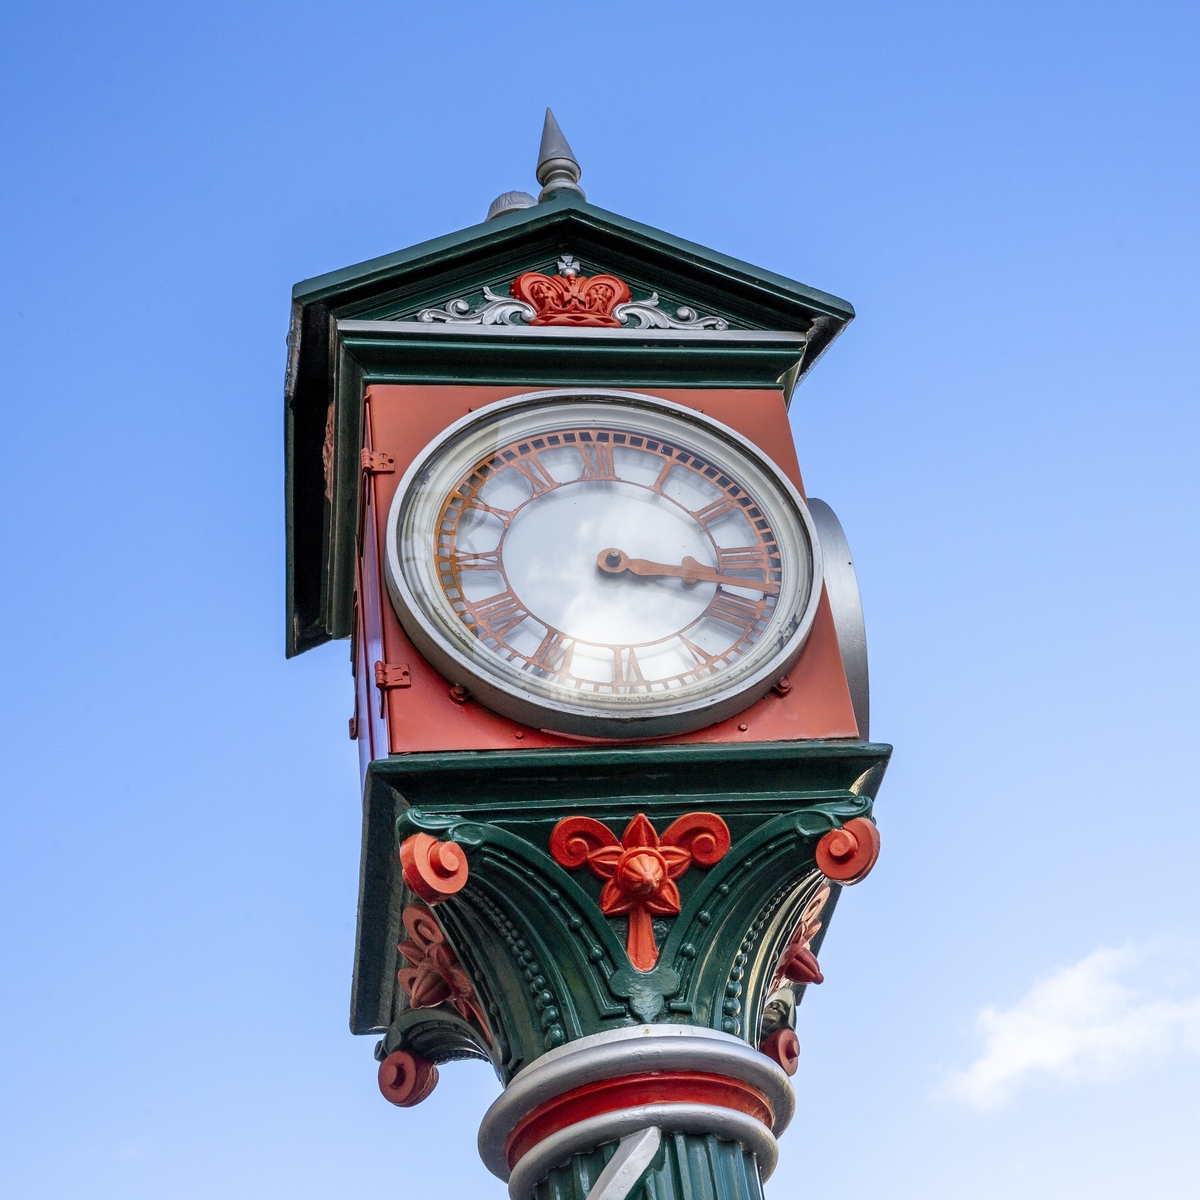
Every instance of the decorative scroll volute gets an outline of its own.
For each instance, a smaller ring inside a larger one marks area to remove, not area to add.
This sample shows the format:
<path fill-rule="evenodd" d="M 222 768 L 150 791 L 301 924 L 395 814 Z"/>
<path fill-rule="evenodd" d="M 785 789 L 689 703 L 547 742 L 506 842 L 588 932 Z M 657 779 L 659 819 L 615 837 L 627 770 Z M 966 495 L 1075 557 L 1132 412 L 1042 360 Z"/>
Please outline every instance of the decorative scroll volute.
<path fill-rule="evenodd" d="M 628 825 L 620 841 L 603 823 L 588 817 L 568 817 L 558 823 L 550 840 L 551 856 L 561 865 L 573 870 L 586 864 L 595 875 L 606 881 L 600 897 L 600 909 L 606 916 L 629 914 L 627 950 L 632 965 L 643 972 L 653 969 L 658 959 L 652 916 L 679 914 L 682 901 L 675 881 L 694 863 L 708 868 L 728 853 L 731 843 L 729 829 L 720 817 L 711 813 L 691 813 L 676 820 L 660 838 L 646 815 L 638 814 Z"/>
<path fill-rule="evenodd" d="M 443 842 L 428 834 L 418 833 L 406 839 L 399 848 L 404 880 L 410 890 L 431 905 L 439 903 L 462 889 L 470 874 L 465 852 L 453 841 Z"/>
<path fill-rule="evenodd" d="M 731 837 L 727 826 L 721 818 L 711 813 L 696 812 L 688 814 L 678 819 L 669 826 L 662 836 L 661 842 L 667 846 L 676 846 L 688 851 L 697 865 L 704 867 L 713 866 L 725 856 L 731 845 Z"/>
<path fill-rule="evenodd" d="M 590 855 L 606 847 L 619 846 L 619 841 L 605 825 L 595 819 L 587 817 L 567 817 L 557 823 L 551 837 L 549 850 L 556 862 L 569 869 L 576 869 L 588 862 Z M 604 879 L 609 876 L 593 868 L 594 872 Z"/>
<path fill-rule="evenodd" d="M 815 854 L 817 866 L 828 878 L 847 885 L 857 883 L 870 872 L 878 858 L 880 849 L 880 837 L 876 826 L 870 819 L 860 817 L 847 820 L 843 826 L 824 835 L 817 845 Z"/>

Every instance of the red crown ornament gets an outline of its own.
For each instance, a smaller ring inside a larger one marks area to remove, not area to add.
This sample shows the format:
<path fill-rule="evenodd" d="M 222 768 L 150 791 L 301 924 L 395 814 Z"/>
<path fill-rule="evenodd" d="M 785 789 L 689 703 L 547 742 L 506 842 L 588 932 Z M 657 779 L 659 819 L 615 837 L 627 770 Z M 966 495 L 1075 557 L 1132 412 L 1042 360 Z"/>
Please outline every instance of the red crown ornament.
<path fill-rule="evenodd" d="M 579 275 L 581 266 L 578 260 L 568 255 L 558 260 L 559 275 L 551 276 L 536 272 L 526 272 L 515 278 L 510 287 L 511 295 L 531 305 L 537 313 L 528 323 L 534 326 L 558 325 L 621 328 L 621 322 L 611 314 L 616 306 L 631 301 L 631 292 L 626 283 L 615 276 L 601 274 L 590 277 Z"/>

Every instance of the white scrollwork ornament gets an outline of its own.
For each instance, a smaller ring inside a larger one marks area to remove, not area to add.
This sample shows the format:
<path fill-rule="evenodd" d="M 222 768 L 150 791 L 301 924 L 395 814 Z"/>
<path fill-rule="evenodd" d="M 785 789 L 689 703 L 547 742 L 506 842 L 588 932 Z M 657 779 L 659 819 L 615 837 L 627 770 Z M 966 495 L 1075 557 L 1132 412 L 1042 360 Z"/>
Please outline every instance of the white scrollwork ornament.
<path fill-rule="evenodd" d="M 425 308 L 416 314 L 415 320 L 422 323 L 489 325 L 528 325 L 536 315 L 534 307 L 525 301 L 493 292 L 489 287 L 483 287 L 484 302 L 473 310 L 468 301 L 461 298 L 449 300 L 441 308 Z M 613 310 L 613 316 L 629 329 L 713 330 L 722 331 L 729 329 L 728 321 L 718 316 L 702 316 L 694 309 L 685 305 L 677 307 L 674 316 L 662 308 L 659 296 L 656 292 L 643 301 L 632 301 L 618 305 Z M 570 277 L 577 275 L 581 268 L 578 260 L 565 255 L 558 264 L 560 274 Z"/>
<path fill-rule="evenodd" d="M 613 311 L 613 315 L 627 327 L 636 328 L 681 329 L 709 329 L 719 331 L 727 330 L 729 326 L 726 320 L 717 316 L 702 316 L 695 310 L 687 306 L 678 306 L 674 318 L 661 308 L 659 296 L 655 291 L 645 301 L 633 301 L 619 305 Z"/>
<path fill-rule="evenodd" d="M 448 301 L 442 308 L 429 308 L 418 311 L 415 318 L 417 322 L 490 325 L 513 325 L 518 323 L 512 318 L 519 317 L 527 324 L 536 314 L 536 310 L 527 302 L 507 296 L 498 295 L 487 286 L 483 287 L 484 303 L 472 311 L 468 302 L 461 298 Z"/>

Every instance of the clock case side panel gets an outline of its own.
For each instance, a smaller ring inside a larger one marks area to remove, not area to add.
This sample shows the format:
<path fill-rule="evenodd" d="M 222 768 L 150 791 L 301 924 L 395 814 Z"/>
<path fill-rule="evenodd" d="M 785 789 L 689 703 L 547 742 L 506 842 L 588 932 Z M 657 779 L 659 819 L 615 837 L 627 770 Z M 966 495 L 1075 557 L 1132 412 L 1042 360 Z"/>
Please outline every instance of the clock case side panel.
<path fill-rule="evenodd" d="M 387 601 L 378 541 L 373 532 L 377 522 L 371 474 L 364 469 L 359 499 L 359 522 L 357 536 L 356 588 L 354 610 L 355 628 L 352 637 L 357 649 L 354 653 L 356 703 L 352 734 L 359 742 L 360 769 L 364 779 L 370 761 L 388 754 L 388 734 L 385 709 L 387 692 L 379 689 L 375 677 L 375 663 L 387 661 L 384 633 L 384 612 Z M 363 417 L 363 449 L 370 453 L 375 447 L 369 402 L 365 402 Z"/>
<path fill-rule="evenodd" d="M 387 752 L 524 749 L 579 745 L 587 742 L 518 724 L 469 699 L 464 703 L 452 693 L 452 684 L 427 663 L 405 634 L 382 587 L 373 587 L 361 597 L 364 609 L 375 608 L 383 635 L 384 662 L 408 668 L 410 685 L 386 691 Z M 654 740 L 681 743 L 858 737 L 858 730 L 827 597 L 822 596 L 809 641 L 789 676 L 790 690 L 783 696 L 774 691 L 732 718 L 689 734 Z M 373 449 L 391 455 L 395 472 L 370 476 L 365 490 L 373 516 L 364 526 L 364 536 L 373 542 L 366 557 L 381 558 L 386 530 L 386 516 L 401 476 L 418 452 L 445 427 L 477 408 L 532 389 L 443 385 L 372 385 L 367 392 Z M 802 492 L 803 485 L 780 389 L 674 389 L 642 388 L 644 392 L 695 408 L 736 429 L 772 457 Z"/>

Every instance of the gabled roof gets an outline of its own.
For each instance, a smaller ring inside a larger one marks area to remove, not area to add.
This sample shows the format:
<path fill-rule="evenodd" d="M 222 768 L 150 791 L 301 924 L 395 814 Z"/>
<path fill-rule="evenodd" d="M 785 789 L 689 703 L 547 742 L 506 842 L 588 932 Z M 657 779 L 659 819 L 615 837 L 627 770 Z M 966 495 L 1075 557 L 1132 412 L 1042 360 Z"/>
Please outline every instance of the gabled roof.
<path fill-rule="evenodd" d="M 530 208 L 511 210 L 485 223 L 295 285 L 285 397 L 287 474 L 288 594 L 288 656 L 350 633 L 352 566 L 345 532 L 356 528 L 358 435 L 362 385 L 375 379 L 404 378 L 415 381 L 509 382 L 544 383 L 609 383 L 613 351 L 654 352 L 665 382 L 704 382 L 711 386 L 784 385 L 789 392 L 855 314 L 845 300 L 596 207 L 565 187 Z M 565 253 L 581 259 L 586 273 L 605 272 L 627 281 L 637 301 L 657 294 L 667 312 L 682 304 L 728 322 L 729 332 L 618 330 L 486 330 L 413 322 L 417 312 L 478 294 L 485 286 L 506 293 L 511 279 L 525 270 L 548 270 Z M 496 355 L 473 355 L 470 368 L 455 347 L 478 341 L 481 334 L 503 351 Z M 554 353 L 538 355 L 539 377 L 527 377 L 533 342 Z M 350 372 L 344 368 L 347 341 L 365 349 Z M 332 480 L 325 460 L 327 428 L 334 430 Z M 602 361 L 593 334 L 603 332 L 607 352 Z M 489 376 L 472 374 L 485 359 Z M 403 372 L 380 365 L 404 361 Z"/>

